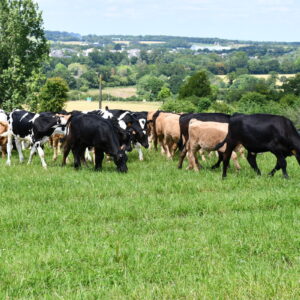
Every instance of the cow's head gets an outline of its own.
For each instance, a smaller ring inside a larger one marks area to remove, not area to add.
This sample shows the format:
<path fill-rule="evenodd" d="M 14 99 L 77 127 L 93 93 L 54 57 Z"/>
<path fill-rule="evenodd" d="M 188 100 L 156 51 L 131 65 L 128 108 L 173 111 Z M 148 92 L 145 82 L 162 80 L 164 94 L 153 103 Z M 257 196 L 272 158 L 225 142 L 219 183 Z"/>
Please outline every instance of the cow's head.
<path fill-rule="evenodd" d="M 146 131 L 142 130 L 141 129 L 139 126 L 135 126 L 134 124 L 130 127 L 129 131 L 131 132 L 132 138 L 133 143 L 135 143 L 139 142 L 143 147 L 147 148 L 149 147 L 148 138 Z"/>
<path fill-rule="evenodd" d="M 56 116 L 58 120 L 58 124 L 63 126 L 66 125 L 71 116 L 71 114 L 58 114 L 54 115 Z"/>
<path fill-rule="evenodd" d="M 124 173 L 126 173 L 128 170 L 126 163 L 128 159 L 126 154 L 124 150 L 119 150 L 116 157 L 114 157 L 114 161 L 117 167 L 117 171 Z"/>

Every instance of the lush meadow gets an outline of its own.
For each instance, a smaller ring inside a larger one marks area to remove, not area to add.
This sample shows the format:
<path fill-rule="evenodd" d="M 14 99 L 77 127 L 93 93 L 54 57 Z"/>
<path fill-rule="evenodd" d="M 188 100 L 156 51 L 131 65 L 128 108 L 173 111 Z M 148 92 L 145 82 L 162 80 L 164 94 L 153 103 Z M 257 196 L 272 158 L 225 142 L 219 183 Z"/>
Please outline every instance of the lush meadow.
<path fill-rule="evenodd" d="M 0 299 L 215 299 L 295 299 L 300 297 L 300 169 L 294 157 L 288 159 L 288 169 L 291 179 L 284 180 L 279 172 L 272 179 L 266 175 L 276 162 L 269 154 L 259 155 L 258 162 L 264 175 L 257 177 L 245 160 L 241 161 L 242 169 L 239 174 L 231 166 L 227 180 L 221 180 L 221 171 L 208 169 L 215 159 L 202 164 L 205 168 L 198 173 L 176 169 L 177 161 L 169 161 L 153 150 L 145 151 L 145 161 L 139 162 L 136 150 L 128 156 L 128 174 L 118 174 L 113 164 L 105 161 L 103 172 L 94 172 L 92 166 L 76 171 L 71 166 L 72 158 L 65 168 L 60 167 L 60 161 L 51 162 L 51 149 L 46 149 L 49 165 L 48 170 L 42 170 L 38 156 L 34 158 L 33 165 L 19 164 L 16 155 L 10 168 L 1 159 L 0 166 L 1 205 L 0 216 Z"/>

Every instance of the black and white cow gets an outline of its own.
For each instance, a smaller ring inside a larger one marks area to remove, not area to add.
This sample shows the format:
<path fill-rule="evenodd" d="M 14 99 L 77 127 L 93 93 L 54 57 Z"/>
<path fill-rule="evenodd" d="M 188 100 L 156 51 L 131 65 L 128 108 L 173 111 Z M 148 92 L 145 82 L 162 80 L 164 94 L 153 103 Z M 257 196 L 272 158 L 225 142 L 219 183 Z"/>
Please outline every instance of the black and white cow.
<path fill-rule="evenodd" d="M 130 128 L 132 133 L 132 140 L 134 147 L 138 149 L 139 156 L 139 160 L 143 160 L 143 154 L 141 148 L 142 146 L 148 148 L 149 146 L 147 132 L 147 112 L 134 112 L 126 110 L 121 110 L 115 109 L 109 110 L 107 106 L 105 111 L 112 113 L 114 117 L 116 117 L 123 128 Z"/>
<path fill-rule="evenodd" d="M 13 138 L 15 141 L 16 147 L 18 151 L 20 162 L 24 162 L 24 155 L 23 157 L 21 142 L 24 141 L 28 142 L 32 145 L 28 162 L 28 165 L 31 161 L 33 155 L 37 150 L 40 157 L 42 165 L 45 169 L 47 165 L 44 158 L 44 152 L 41 146 L 46 142 L 57 127 L 64 124 L 64 120 L 55 114 L 50 112 L 44 112 L 39 114 L 23 110 L 15 110 L 10 113 L 8 123 L 9 121 L 9 127 L 7 135 L 8 139 L 7 150 L 7 165 L 11 165 L 11 155 Z"/>

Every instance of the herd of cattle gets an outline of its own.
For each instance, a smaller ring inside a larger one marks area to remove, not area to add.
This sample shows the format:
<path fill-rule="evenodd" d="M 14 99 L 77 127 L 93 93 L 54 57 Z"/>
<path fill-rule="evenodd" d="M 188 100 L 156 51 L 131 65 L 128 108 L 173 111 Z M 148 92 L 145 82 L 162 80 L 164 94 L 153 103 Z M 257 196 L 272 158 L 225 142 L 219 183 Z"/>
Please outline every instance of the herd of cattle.
<path fill-rule="evenodd" d="M 18 151 L 20 162 L 24 160 L 22 150 L 26 147 L 31 147 L 28 163 L 32 160 L 33 155 L 37 152 L 41 160 L 42 166 L 46 169 L 43 146 L 49 139 L 54 150 L 53 160 L 57 158 L 59 147 L 63 147 L 63 156 L 62 165 L 65 165 L 69 152 L 72 151 L 74 158 L 74 167 L 79 168 L 82 162 L 86 163 L 87 159 L 91 158 L 90 151 L 94 151 L 94 163 L 96 171 L 101 169 L 105 153 L 113 159 L 118 171 L 127 172 L 127 153 L 135 147 L 139 152 L 139 159 L 143 160 L 142 147 L 147 148 L 152 144 L 156 150 L 159 143 L 163 154 L 172 159 L 176 151 L 180 151 L 178 168 L 182 168 L 183 160 L 187 156 L 189 169 L 199 170 L 201 166 L 197 157 L 199 151 L 204 157 L 204 151 L 218 151 L 218 162 L 211 168 L 218 168 L 223 161 L 223 176 L 225 178 L 230 158 L 232 158 L 235 166 L 239 171 L 240 166 L 237 160 L 239 152 L 242 156 L 245 148 L 247 152 L 247 159 L 251 167 L 260 175 L 260 171 L 256 162 L 257 153 L 272 152 L 278 160 L 269 175 L 273 176 L 277 170 L 281 169 L 284 177 L 288 177 L 286 169 L 286 157 L 294 155 L 300 165 L 300 136 L 292 122 L 285 117 L 266 114 L 257 114 L 249 115 L 239 114 L 229 115 L 221 113 L 193 113 L 177 114 L 163 111 L 147 112 L 136 112 L 121 110 L 111 110 L 107 109 L 84 112 L 78 111 L 54 113 L 50 112 L 34 113 L 23 110 L 15 110 L 8 114 L 0 109 L 0 144 L 3 158 L 7 155 L 7 165 L 11 165 L 11 153 L 14 147 Z"/>

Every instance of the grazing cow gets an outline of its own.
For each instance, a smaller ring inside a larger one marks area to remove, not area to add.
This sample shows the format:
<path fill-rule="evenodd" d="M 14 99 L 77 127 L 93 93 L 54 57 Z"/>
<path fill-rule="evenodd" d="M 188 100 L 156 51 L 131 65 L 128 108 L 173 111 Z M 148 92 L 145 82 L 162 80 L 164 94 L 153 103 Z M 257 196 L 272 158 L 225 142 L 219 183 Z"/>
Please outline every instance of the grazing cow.
<path fill-rule="evenodd" d="M 20 162 L 24 161 L 23 153 L 22 152 L 21 141 L 25 141 L 29 142 L 32 146 L 29 159 L 28 164 L 31 162 L 33 154 L 37 151 L 40 157 L 42 165 L 45 169 L 47 165 L 44 158 L 44 152 L 41 146 L 46 142 L 57 127 L 63 124 L 64 121 L 58 116 L 53 113 L 49 112 L 45 112 L 38 114 L 23 110 L 15 110 L 9 114 L 9 127 L 7 137 L 8 137 L 7 150 L 7 165 L 11 165 L 11 159 L 12 141 L 14 137 L 16 145 L 19 155 Z"/>
<path fill-rule="evenodd" d="M 191 119 L 196 119 L 202 121 L 207 121 L 223 123 L 228 123 L 230 118 L 230 115 L 225 114 L 221 113 L 188 113 L 180 116 L 179 122 L 180 128 L 180 139 L 178 144 L 181 151 L 178 167 L 178 168 L 182 168 L 183 161 L 186 155 L 187 151 L 185 144 L 188 141 L 189 135 L 188 133 L 189 123 Z"/>
<path fill-rule="evenodd" d="M 127 145 L 122 145 L 119 140 L 119 126 L 115 119 L 105 119 L 98 115 L 94 114 L 79 114 L 72 116 L 69 120 L 68 133 L 64 150 L 64 160 L 71 148 L 74 158 L 74 166 L 77 170 L 81 165 L 81 160 L 87 147 L 94 147 L 95 151 L 95 170 L 100 170 L 102 167 L 102 163 L 104 156 L 104 152 L 113 157 L 118 171 L 123 172 L 127 172 L 127 168 L 126 164 L 127 158 L 125 151 Z"/>
<path fill-rule="evenodd" d="M 216 149 L 220 148 L 227 142 L 227 146 L 223 160 L 223 171 L 222 178 L 226 177 L 229 160 L 233 150 L 238 144 L 242 144 L 248 151 L 247 159 L 250 165 L 256 172 L 259 176 L 261 172 L 257 165 L 256 158 L 257 153 L 270 152 L 276 156 L 277 160 L 275 167 L 269 174 L 270 176 L 274 175 L 276 171 L 281 169 L 284 177 L 289 178 L 286 169 L 287 165 L 286 160 L 287 156 L 295 155 L 300 166 L 300 137 L 292 122 L 288 119 L 282 116 L 267 114 L 254 114 L 250 115 L 240 114 L 235 114 L 230 118 L 228 134 L 224 140 L 224 141 L 217 145 Z"/>
<path fill-rule="evenodd" d="M 188 149 L 189 169 L 193 169 L 197 172 L 201 167 L 197 158 L 197 153 L 200 149 L 210 151 L 214 149 L 216 145 L 223 141 L 226 136 L 228 132 L 228 123 L 208 122 L 203 122 L 195 119 L 191 119 L 189 126 L 189 139 L 187 143 L 186 148 Z M 218 168 L 222 160 L 222 153 L 224 153 L 226 148 L 224 144 L 222 147 L 218 149 L 219 155 L 219 160 L 212 168 Z M 240 170 L 240 166 L 237 160 L 237 156 L 235 152 L 233 152 L 231 157 L 237 170 Z"/>
<path fill-rule="evenodd" d="M 112 114 L 116 118 L 117 118 L 121 128 L 126 129 L 130 129 L 131 134 L 132 138 L 132 142 L 135 148 L 137 148 L 139 153 L 139 160 L 143 160 L 143 154 L 141 150 L 141 146 L 148 148 L 149 146 L 147 132 L 147 112 L 133 112 L 124 110 L 120 110 L 116 109 L 110 110 L 106 106 L 106 111 Z"/>

